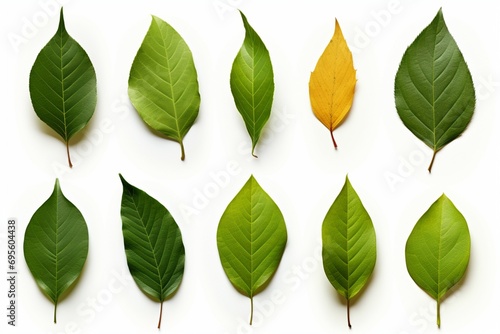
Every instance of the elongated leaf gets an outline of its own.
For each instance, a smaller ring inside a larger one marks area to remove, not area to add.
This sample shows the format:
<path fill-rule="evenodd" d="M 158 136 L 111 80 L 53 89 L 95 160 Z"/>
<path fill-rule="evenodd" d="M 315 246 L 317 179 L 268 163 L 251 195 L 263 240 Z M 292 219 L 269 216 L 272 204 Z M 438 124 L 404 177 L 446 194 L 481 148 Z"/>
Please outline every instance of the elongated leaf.
<path fill-rule="evenodd" d="M 285 222 L 282 214 L 278 207 L 269 195 L 261 187 L 252 175 L 240 191 L 230 203 L 222 215 L 217 232 L 217 243 L 219 254 L 224 271 L 235 288 L 251 300 L 251 308 L 250 325 L 252 324 L 253 314 L 253 298 L 268 282 L 276 271 L 283 254 L 287 239 L 287 232 Z"/>
<path fill-rule="evenodd" d="M 335 22 L 335 33 L 319 59 L 315 68 L 310 77 L 309 88 L 310 99 L 313 112 L 318 119 L 330 132 L 334 147 L 338 148 L 332 132 L 343 122 L 351 108 L 353 102 L 356 79 L 356 73 L 353 63 L 352 54 L 347 45 L 337 20 Z"/>
<path fill-rule="evenodd" d="M 232 93 L 236 106 L 244 121 L 248 132 L 252 140 L 252 155 L 254 155 L 255 148 L 261 135 L 262 130 L 270 117 L 273 99 L 274 89 L 274 81 L 272 64 L 268 50 L 261 39 L 248 22 L 244 14 L 240 12 L 246 32 L 244 41 L 233 63 L 230 78 L 230 84 Z"/>
<path fill-rule="evenodd" d="M 437 301 L 437 325 L 440 326 L 440 303 L 447 292 L 463 277 L 469 262 L 471 241 L 467 222 L 451 201 L 443 194 L 424 214 L 418 221 L 412 231 L 406 243 L 406 263 L 408 271 L 415 283 Z"/>
<path fill-rule="evenodd" d="M 32 104 L 35 111 L 39 118 L 60 135 L 66 144 L 68 163 L 71 168 L 72 166 L 69 150 L 69 142 L 72 137 L 86 126 L 93 114 L 97 104 L 96 76 L 93 66 L 85 50 L 68 34 L 65 28 L 62 8 L 61 7 L 59 28 L 56 33 L 38 55 L 30 73 L 29 87 Z"/>
<path fill-rule="evenodd" d="M 200 106 L 200 97 L 196 70 L 191 52 L 185 41 L 173 27 L 158 17 L 152 16 L 151 25 L 136 55 L 131 68 L 128 85 L 129 98 L 143 120 L 152 128 L 170 139 L 179 143 L 181 147 L 181 160 L 185 160 L 185 153 L 183 139 L 197 118 Z"/>
<path fill-rule="evenodd" d="M 475 106 L 475 93 L 470 72 L 461 52 L 445 23 L 441 8 L 433 21 L 425 28 L 405 52 L 395 78 L 395 98 L 397 111 L 402 121 L 408 129 L 434 151 L 428 170 L 431 171 L 436 153 L 449 143 L 462 134 L 471 120 Z"/>
<path fill-rule="evenodd" d="M 159 329 L 161 325 L 163 302 L 179 288 L 184 272 L 185 252 L 180 230 L 174 219 L 169 212 L 163 205 L 143 191 L 131 185 L 120 175 L 123 188 L 123 192 L 121 208 L 122 226 L 125 250 L 128 266 L 132 276 L 142 292 L 160 303 Z"/>
<path fill-rule="evenodd" d="M 57 306 L 61 296 L 79 277 L 87 257 L 89 239 L 87 225 L 81 213 L 62 193 L 58 180 L 56 180 L 53 192 L 46 202 L 34 213 L 26 229 L 23 248 L 26 262 L 38 286 L 54 304 L 54 323 L 56 323 Z"/>
<path fill-rule="evenodd" d="M 372 273 L 376 262 L 376 236 L 372 221 L 347 176 L 345 184 L 329 210 L 324 220 L 322 229 L 323 249 L 323 265 L 327 277 L 336 290 L 347 300 L 347 310 L 348 326 L 351 327 L 350 316 L 350 302 L 360 291 L 364 287 Z"/>

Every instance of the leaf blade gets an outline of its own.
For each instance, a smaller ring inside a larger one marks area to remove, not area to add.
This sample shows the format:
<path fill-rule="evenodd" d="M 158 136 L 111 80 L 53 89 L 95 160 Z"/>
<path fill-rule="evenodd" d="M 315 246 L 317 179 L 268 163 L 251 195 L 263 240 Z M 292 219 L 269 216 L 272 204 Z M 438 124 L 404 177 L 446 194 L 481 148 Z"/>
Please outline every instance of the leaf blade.
<path fill-rule="evenodd" d="M 252 140 L 252 155 L 255 156 L 254 151 L 265 125 L 270 117 L 272 106 L 274 90 L 274 84 L 273 69 L 269 53 L 265 45 L 259 36 L 249 23 L 244 14 L 240 11 L 245 30 L 245 39 L 233 63 L 230 76 L 230 82 L 231 90 L 237 109 L 242 117 L 248 132 Z"/>
<path fill-rule="evenodd" d="M 366 284 L 374 269 L 376 261 L 376 236 L 372 221 L 369 215 L 347 177 L 345 183 L 326 215 L 322 227 L 322 237 L 323 243 L 322 254 L 325 273 L 330 282 L 340 295 L 347 299 L 348 305 L 348 324 L 351 328 L 349 313 L 349 301 L 357 295 Z"/>
<path fill-rule="evenodd" d="M 23 247 L 26 262 L 37 284 L 44 293 L 54 304 L 54 323 L 56 323 L 56 311 L 58 302 L 61 296 L 77 279 L 80 275 L 87 257 L 89 237 L 86 223 L 81 213 L 63 194 L 59 185 L 57 178 L 52 195 L 37 210 L 33 215 L 26 229 Z"/>
<path fill-rule="evenodd" d="M 343 35 L 337 19 L 335 22 L 335 33 L 319 59 L 314 70 L 310 75 L 309 88 L 310 101 L 313 112 L 316 117 L 330 132 L 334 147 L 338 148 L 333 136 L 333 132 L 344 120 L 347 116 L 352 106 L 354 96 L 356 81 L 356 73 L 353 62 L 352 54 Z"/>
<path fill-rule="evenodd" d="M 398 114 L 406 127 L 418 138 L 434 151 L 433 158 L 428 169 L 431 171 L 436 153 L 463 133 L 472 118 L 475 105 L 475 92 L 471 75 L 464 58 L 456 42 L 447 28 L 441 8 L 433 20 L 417 37 L 404 53 L 395 80 L 395 101 Z"/>
<path fill-rule="evenodd" d="M 122 225 L 122 231 L 124 239 L 124 246 L 129 270 L 136 283 L 142 292 L 151 298 L 161 303 L 162 311 L 162 303 L 178 289 L 184 273 L 185 251 L 179 227 L 170 213 L 162 204 L 142 190 L 131 185 L 120 175 L 123 189 L 121 209 Z M 161 325 L 161 311 L 158 327 Z"/>
<path fill-rule="evenodd" d="M 467 268 L 470 256 L 470 248 L 471 244 L 470 235 L 466 220 L 450 200 L 443 194 L 419 219 L 408 238 L 405 249 L 405 258 L 408 271 L 415 283 L 437 301 L 438 310 L 441 301 L 448 291 L 460 281 L 464 275 Z M 440 327 L 440 317 L 438 312 L 437 323 Z"/>
<path fill-rule="evenodd" d="M 164 135 L 168 139 L 178 142 L 181 147 L 181 160 L 185 159 L 183 139 L 194 123 L 198 115 L 200 106 L 200 98 L 197 73 L 191 51 L 181 35 L 169 24 L 156 16 L 152 16 L 152 21 L 144 39 L 134 59 L 130 72 L 128 84 L 128 90 L 129 98 L 142 119 L 148 126 Z"/>
<path fill-rule="evenodd" d="M 277 269 L 283 255 L 287 240 L 287 233 L 284 219 L 277 205 L 267 193 L 262 189 L 252 175 L 241 190 L 228 205 L 221 218 L 217 231 L 217 245 L 222 266 L 229 280 L 238 291 L 250 298 L 253 307 L 253 298 L 270 280 Z"/>
<path fill-rule="evenodd" d="M 68 163 L 72 167 L 69 151 L 69 140 L 87 125 L 94 113 L 97 102 L 97 81 L 94 68 L 86 52 L 66 31 L 64 21 L 63 10 L 61 7 L 59 26 L 57 32 L 39 53 L 30 71 L 29 88 L 32 104 L 37 116 L 60 136 L 67 145 Z"/>

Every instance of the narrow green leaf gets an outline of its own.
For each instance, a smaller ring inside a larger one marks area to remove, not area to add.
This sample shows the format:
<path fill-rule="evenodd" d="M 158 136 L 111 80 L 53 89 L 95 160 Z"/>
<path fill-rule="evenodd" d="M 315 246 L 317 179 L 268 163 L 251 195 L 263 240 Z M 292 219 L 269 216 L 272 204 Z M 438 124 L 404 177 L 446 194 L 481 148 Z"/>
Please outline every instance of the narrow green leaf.
<path fill-rule="evenodd" d="M 217 231 L 217 245 L 222 265 L 227 276 L 236 289 L 251 299 L 251 306 L 250 325 L 252 324 L 253 314 L 253 297 L 269 282 L 276 270 L 282 257 L 287 240 L 287 232 L 285 222 L 281 211 L 269 195 L 261 187 L 252 175 L 241 190 L 229 204 L 222 216 Z"/>
<path fill-rule="evenodd" d="M 350 315 L 350 302 L 360 291 L 364 287 L 372 273 L 376 262 L 376 236 L 372 221 L 347 176 L 345 184 L 326 215 L 322 227 L 323 253 L 323 264 L 326 275 L 333 286 L 347 301 L 347 315 L 349 328 L 351 328 Z"/>
<path fill-rule="evenodd" d="M 249 24 L 244 14 L 240 12 L 246 32 L 244 41 L 233 63 L 230 78 L 230 83 L 231 89 L 236 106 L 244 121 L 248 132 L 252 140 L 252 155 L 255 156 L 254 151 L 264 126 L 270 117 L 273 99 L 274 89 L 274 85 L 273 70 L 268 50 L 261 39 Z"/>
<path fill-rule="evenodd" d="M 122 227 L 126 257 L 129 269 L 136 283 L 143 293 L 160 303 L 159 329 L 161 325 L 163 302 L 177 290 L 183 277 L 185 257 L 185 251 L 180 230 L 174 219 L 169 212 L 163 205 L 143 191 L 131 185 L 120 175 L 123 188 L 123 193 L 121 207 Z"/>
<path fill-rule="evenodd" d="M 57 178 L 53 192 L 46 202 L 34 213 L 26 229 L 23 248 L 26 262 L 38 286 L 54 304 L 54 323 L 56 323 L 56 313 L 59 300 L 61 296 L 77 279 L 80 275 L 88 254 L 88 245 L 89 239 L 87 225 L 81 213 L 63 194 L 59 185 Z"/>
<path fill-rule="evenodd" d="M 451 201 L 443 194 L 424 214 L 418 221 L 412 231 L 407 241 L 405 253 L 408 272 L 417 285 L 437 301 L 437 324 L 440 328 L 440 303 L 447 292 L 463 277 L 469 262 L 471 241 L 467 222 Z"/>
<path fill-rule="evenodd" d="M 156 16 L 152 16 L 151 25 L 136 55 L 131 68 L 128 84 L 128 94 L 132 103 L 145 123 L 171 140 L 178 142 L 181 147 L 181 160 L 185 159 L 183 139 L 197 118 L 200 106 L 200 97 L 196 70 L 191 52 L 185 41 L 172 26 Z"/>
<path fill-rule="evenodd" d="M 30 95 L 34 110 L 40 119 L 60 135 L 66 144 L 68 163 L 71 168 L 72 166 L 69 150 L 69 140 L 87 125 L 95 110 L 97 101 L 96 76 L 93 66 L 86 52 L 67 32 L 65 28 L 62 8 L 61 7 L 59 28 L 53 37 L 39 53 L 31 70 L 29 84 Z"/>
<path fill-rule="evenodd" d="M 462 54 L 447 27 L 441 9 L 440 9 L 433 21 L 425 28 L 405 52 L 395 78 L 395 100 L 398 113 L 405 126 L 417 137 L 434 151 L 428 170 L 431 171 L 436 153 L 449 143 L 462 134 L 471 120 L 475 106 L 475 93 L 470 72 Z"/>

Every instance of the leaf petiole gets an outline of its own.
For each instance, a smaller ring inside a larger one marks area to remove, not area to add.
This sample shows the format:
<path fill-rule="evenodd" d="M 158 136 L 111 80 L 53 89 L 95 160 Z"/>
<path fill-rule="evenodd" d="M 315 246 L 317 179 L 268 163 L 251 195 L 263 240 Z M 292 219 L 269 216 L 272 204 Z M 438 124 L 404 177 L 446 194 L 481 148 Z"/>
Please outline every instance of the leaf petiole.
<path fill-rule="evenodd" d="M 250 297 L 251 306 L 250 319 L 249 324 L 252 325 L 253 319 L 253 311 L 254 307 L 253 302 L 253 297 L 254 296 Z"/>
<path fill-rule="evenodd" d="M 162 318 L 163 306 L 163 300 L 160 304 L 160 312 L 159 316 L 158 329 L 160 329 L 161 325 Z"/>

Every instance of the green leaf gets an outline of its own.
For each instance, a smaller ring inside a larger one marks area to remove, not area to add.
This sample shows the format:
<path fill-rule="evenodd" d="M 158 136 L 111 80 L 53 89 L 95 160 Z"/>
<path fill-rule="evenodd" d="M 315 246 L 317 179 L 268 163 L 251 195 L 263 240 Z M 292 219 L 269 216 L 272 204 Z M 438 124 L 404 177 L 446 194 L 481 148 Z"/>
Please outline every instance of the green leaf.
<path fill-rule="evenodd" d="M 463 277 L 469 262 L 471 241 L 467 222 L 451 201 L 443 194 L 423 215 L 418 221 L 412 231 L 406 243 L 406 265 L 409 273 L 415 283 L 437 301 L 437 325 L 440 326 L 440 303 L 447 292 Z"/>
<path fill-rule="evenodd" d="M 274 85 L 273 70 L 268 50 L 260 38 L 250 25 L 243 13 L 240 12 L 246 32 L 244 41 L 233 63 L 230 78 L 230 85 L 234 100 L 237 108 L 243 118 L 248 132 L 252 140 L 252 155 L 255 156 L 254 151 L 261 134 L 263 128 L 270 116 L 272 106 L 274 90 Z"/>
<path fill-rule="evenodd" d="M 272 277 L 276 270 L 282 257 L 287 240 L 287 232 L 285 222 L 281 211 L 269 195 L 261 187 L 252 175 L 240 191 L 230 203 L 222 215 L 217 231 L 217 245 L 222 265 L 227 276 L 235 288 L 251 300 L 251 308 L 250 325 L 252 324 L 253 314 L 253 297 L 265 287 Z"/>
<path fill-rule="evenodd" d="M 121 207 L 122 227 L 126 257 L 130 272 L 136 283 L 143 293 L 160 303 L 159 329 L 161 325 L 163 302 L 177 290 L 183 277 L 185 257 L 185 251 L 179 227 L 170 213 L 163 205 L 143 191 L 131 185 L 120 175 L 123 188 L 123 193 Z"/>
<path fill-rule="evenodd" d="M 40 119 L 60 135 L 66 144 L 69 167 L 72 167 L 69 149 L 69 140 L 87 125 L 95 110 L 97 101 L 96 75 L 92 64 L 86 52 L 67 32 L 65 28 L 62 8 L 61 7 L 59 28 L 53 37 L 39 53 L 30 72 L 29 89 L 34 110 Z"/>
<path fill-rule="evenodd" d="M 57 178 L 53 192 L 46 202 L 34 213 L 26 229 L 23 248 L 26 262 L 38 286 L 54 304 L 54 323 L 56 323 L 56 315 L 58 302 L 61 296 L 77 279 L 80 275 L 88 254 L 88 245 L 89 239 L 87 225 L 80 211 L 63 195 Z"/>
<path fill-rule="evenodd" d="M 347 311 L 348 325 L 351 329 L 350 314 L 350 302 L 360 291 L 364 287 L 372 273 L 376 262 L 376 236 L 372 221 L 347 176 L 345 184 L 326 215 L 322 227 L 323 253 L 323 265 L 327 277 L 336 290 L 347 300 Z"/>
<path fill-rule="evenodd" d="M 187 44 L 174 28 L 158 17 L 152 16 L 151 25 L 136 55 L 131 68 L 128 84 L 128 94 L 132 103 L 145 123 L 171 140 L 178 142 L 181 147 L 181 160 L 185 159 L 183 139 L 197 118 L 200 106 L 200 97 L 196 70 L 191 52 Z"/>
<path fill-rule="evenodd" d="M 449 143 L 462 134 L 471 120 L 475 106 L 475 93 L 471 76 L 465 60 L 454 39 L 449 32 L 440 9 L 433 21 L 425 28 L 405 52 L 395 78 L 395 100 L 398 113 L 405 126 L 417 137 L 434 151 L 428 170 L 431 171 L 436 153 Z"/>

